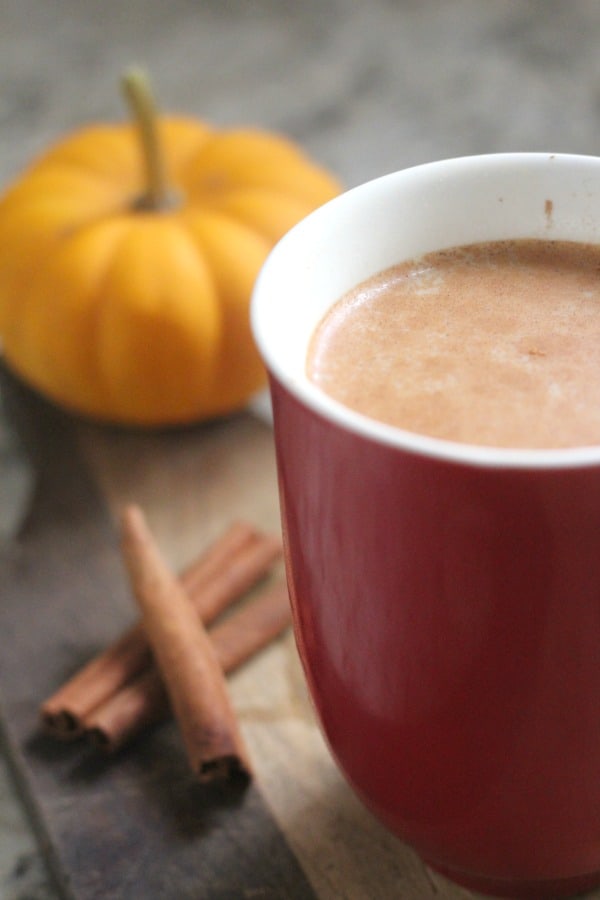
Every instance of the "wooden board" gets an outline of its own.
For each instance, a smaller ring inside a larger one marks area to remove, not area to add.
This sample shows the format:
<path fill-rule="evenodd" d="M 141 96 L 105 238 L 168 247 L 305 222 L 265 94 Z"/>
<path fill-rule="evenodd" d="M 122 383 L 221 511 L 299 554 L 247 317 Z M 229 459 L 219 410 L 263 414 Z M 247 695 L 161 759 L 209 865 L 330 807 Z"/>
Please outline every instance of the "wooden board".
<path fill-rule="evenodd" d="M 255 785 L 246 791 L 200 786 L 191 778 L 173 726 L 157 729 L 110 762 L 76 745 L 60 745 L 38 732 L 37 707 L 40 699 L 127 623 L 133 613 L 118 560 L 114 532 L 107 511 L 78 453 L 74 429 L 66 419 L 19 391 L 21 431 L 35 454 L 38 477 L 36 494 L 19 541 L 2 556 L 2 601 L 0 605 L 2 722 L 18 776 L 63 894 L 79 898 L 236 898 L 245 896 L 307 898 L 315 896 Z"/>
<path fill-rule="evenodd" d="M 172 723 L 157 728 L 109 761 L 78 745 L 58 745 L 39 733 L 36 711 L 40 700 L 132 620 L 134 613 L 118 556 L 113 516 L 125 500 L 140 502 L 164 551 L 174 567 L 179 568 L 232 519 L 243 516 L 268 529 L 280 527 L 271 430 L 246 414 L 217 424 L 163 433 L 143 434 L 76 424 L 4 377 L 10 391 L 12 413 L 37 469 L 37 488 L 19 540 L 0 555 L 0 644 L 1 724 L 21 786 L 63 895 L 78 900 L 133 898 L 307 898 L 362 900 L 473 896 L 427 871 L 415 854 L 383 829 L 357 800 L 338 773 L 317 728 L 306 693 L 292 634 L 288 634 L 229 679 L 232 695 L 258 775 L 250 791 L 238 795 L 199 787 L 189 774 L 177 732 Z"/>

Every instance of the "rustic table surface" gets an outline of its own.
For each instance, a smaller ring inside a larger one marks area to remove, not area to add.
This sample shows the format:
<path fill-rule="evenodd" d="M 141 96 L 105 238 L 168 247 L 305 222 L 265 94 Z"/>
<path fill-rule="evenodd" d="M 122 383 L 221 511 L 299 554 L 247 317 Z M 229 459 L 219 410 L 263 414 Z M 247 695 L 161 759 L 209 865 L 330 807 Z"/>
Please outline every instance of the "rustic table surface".
<path fill-rule="evenodd" d="M 413 853 L 384 831 L 360 805 L 338 774 L 317 729 L 306 695 L 292 636 L 288 634 L 231 678 L 232 695 L 257 771 L 256 786 L 241 799 L 200 795 L 188 776 L 175 729 L 169 724 L 108 764 L 48 744 L 37 732 L 36 706 L 50 687 L 123 627 L 133 614 L 117 559 L 114 519 L 124 500 L 140 502 L 169 561 L 178 568 L 230 520 L 241 516 L 272 530 L 279 526 L 271 430 L 250 414 L 170 433 L 134 433 L 72 421 L 29 395 L 3 375 L 4 412 L 0 418 L 0 892 L 3 900 L 53 900 L 57 898 L 322 898 L 461 898 L 473 896 L 427 871 Z M 89 121 L 122 117 L 116 79 L 127 63 L 140 62 L 150 70 L 162 107 L 203 117 L 219 125 L 251 123 L 289 133 L 351 185 L 391 170 L 442 157 L 510 149 L 597 153 L 600 100 L 600 7 L 595 0 L 500 0 L 485 5 L 477 0 L 305 0 L 301 3 L 133 0 L 103 3 L 92 0 L 0 0 L 0 180 L 4 185 L 28 159 L 68 129 Z"/>

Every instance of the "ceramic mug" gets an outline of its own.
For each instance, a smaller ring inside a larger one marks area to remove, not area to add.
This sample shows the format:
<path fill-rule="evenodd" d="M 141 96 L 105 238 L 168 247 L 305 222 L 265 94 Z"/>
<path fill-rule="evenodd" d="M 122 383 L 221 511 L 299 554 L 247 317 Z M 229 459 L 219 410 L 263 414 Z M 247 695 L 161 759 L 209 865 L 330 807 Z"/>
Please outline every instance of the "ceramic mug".
<path fill-rule="evenodd" d="M 538 238 L 597 242 L 600 238 L 600 158 L 542 154 L 500 154 L 437 162 L 394 173 L 346 192 L 300 222 L 273 250 L 258 279 L 252 306 L 253 331 L 270 377 L 287 572 L 297 643 L 315 708 L 333 755 L 352 786 L 376 815 L 433 866 L 464 886 L 503 896 L 544 898 L 564 896 L 600 883 L 600 447 L 553 450 L 493 449 L 424 437 L 382 424 L 342 407 L 306 379 L 305 362 L 310 336 L 328 308 L 348 289 L 387 266 L 445 247 L 507 238 Z"/>

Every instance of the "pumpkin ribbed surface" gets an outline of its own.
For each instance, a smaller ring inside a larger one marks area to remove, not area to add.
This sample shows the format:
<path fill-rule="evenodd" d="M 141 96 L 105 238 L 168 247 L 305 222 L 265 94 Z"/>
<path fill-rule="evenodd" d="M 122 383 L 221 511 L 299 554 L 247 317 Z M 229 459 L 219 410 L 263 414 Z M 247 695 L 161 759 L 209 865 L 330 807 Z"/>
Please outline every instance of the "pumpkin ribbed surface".
<path fill-rule="evenodd" d="M 192 119 L 170 117 L 157 122 L 170 201 L 161 209 L 145 209 L 142 202 L 144 188 L 137 143 L 132 126 L 95 126 L 73 134 L 48 151 L 10 187 L 0 202 L 0 334 L 6 363 L 27 382 L 66 408 L 102 420 L 142 425 L 176 424 L 216 416 L 239 409 L 264 382 L 265 374 L 251 336 L 248 309 L 253 283 L 271 247 L 292 225 L 341 190 L 335 178 L 304 155 L 292 142 L 270 133 L 250 130 L 218 131 Z"/>

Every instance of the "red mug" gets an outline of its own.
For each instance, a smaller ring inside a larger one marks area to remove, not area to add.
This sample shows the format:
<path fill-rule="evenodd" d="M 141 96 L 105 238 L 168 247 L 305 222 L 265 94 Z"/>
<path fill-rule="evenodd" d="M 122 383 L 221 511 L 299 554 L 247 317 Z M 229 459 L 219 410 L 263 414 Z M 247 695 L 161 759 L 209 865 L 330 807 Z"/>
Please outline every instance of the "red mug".
<path fill-rule="evenodd" d="M 287 572 L 298 649 L 320 724 L 339 767 L 366 805 L 434 868 L 468 888 L 506 897 L 562 898 L 600 883 L 600 447 L 547 450 L 499 449 L 460 444 L 412 434 L 356 414 L 322 393 L 306 376 L 305 363 L 310 336 L 327 309 L 348 289 L 381 269 L 426 252 L 473 242 L 525 237 L 597 242 L 600 228 L 600 158 L 542 154 L 501 154 L 438 162 L 395 173 L 349 191 L 301 221 L 275 248 L 258 278 L 252 305 L 253 330 L 270 378 Z"/>

